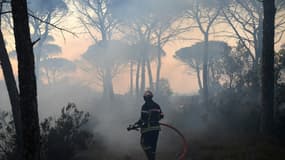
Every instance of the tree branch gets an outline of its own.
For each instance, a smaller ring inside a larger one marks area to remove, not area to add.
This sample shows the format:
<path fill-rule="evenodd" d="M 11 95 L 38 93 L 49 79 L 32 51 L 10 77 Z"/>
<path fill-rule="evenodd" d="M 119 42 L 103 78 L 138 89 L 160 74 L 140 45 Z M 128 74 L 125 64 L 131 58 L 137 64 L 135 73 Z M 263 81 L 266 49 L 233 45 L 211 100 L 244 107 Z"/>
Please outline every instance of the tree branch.
<path fill-rule="evenodd" d="M 63 32 L 63 31 L 69 33 L 78 38 L 78 37 L 75 33 L 65 29 L 57 26 L 48 22 L 47 22 L 36 16 L 32 14 L 28 13 L 29 15 L 30 16 L 37 20 L 38 20 L 43 23 L 45 23 Z"/>
<path fill-rule="evenodd" d="M 231 27 L 239 38 L 239 39 L 242 43 L 245 48 L 246 48 L 252 59 L 253 61 L 255 59 L 251 51 L 245 43 L 242 37 L 239 33 L 235 27 L 232 23 L 231 21 L 225 12 L 223 10 L 223 13 L 227 21 L 230 25 Z"/>
<path fill-rule="evenodd" d="M 94 41 L 96 44 L 98 41 L 94 35 L 92 33 L 86 24 L 85 24 L 81 18 L 79 18 L 79 19 L 84 26 L 88 33 Z"/>
<path fill-rule="evenodd" d="M 13 12 L 11 11 L 3 11 L 5 12 L 1 12 L 0 15 L 11 13 Z"/>
<path fill-rule="evenodd" d="M 34 46 L 40 39 L 39 37 L 36 41 L 32 42 L 32 46 Z"/>

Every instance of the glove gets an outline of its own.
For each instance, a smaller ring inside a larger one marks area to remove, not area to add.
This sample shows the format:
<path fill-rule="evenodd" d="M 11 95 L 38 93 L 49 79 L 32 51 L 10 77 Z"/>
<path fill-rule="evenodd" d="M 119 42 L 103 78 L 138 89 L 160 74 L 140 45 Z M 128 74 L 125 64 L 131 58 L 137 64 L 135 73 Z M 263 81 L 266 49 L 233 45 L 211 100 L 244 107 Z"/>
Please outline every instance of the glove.
<path fill-rule="evenodd" d="M 139 128 L 138 130 L 139 126 L 139 125 L 135 123 L 134 125 L 129 125 L 129 127 L 127 127 L 127 129 L 128 131 L 133 130 L 137 130 L 138 132 Z"/>

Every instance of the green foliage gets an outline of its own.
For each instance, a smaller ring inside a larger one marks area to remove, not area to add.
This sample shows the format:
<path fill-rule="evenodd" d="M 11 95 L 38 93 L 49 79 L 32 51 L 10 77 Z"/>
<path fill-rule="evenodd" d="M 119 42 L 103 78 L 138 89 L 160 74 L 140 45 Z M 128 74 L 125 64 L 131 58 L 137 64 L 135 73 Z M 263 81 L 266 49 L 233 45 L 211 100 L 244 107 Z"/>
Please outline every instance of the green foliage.
<path fill-rule="evenodd" d="M 250 88 L 246 89 L 240 90 L 237 93 L 235 89 L 226 89 L 218 93 L 210 98 L 211 110 L 213 115 L 218 122 L 218 124 L 222 124 L 228 131 L 237 133 L 254 134 L 258 132 L 258 130 L 260 115 L 258 102 L 258 98 L 256 97 L 256 93 Z"/>
<path fill-rule="evenodd" d="M 14 123 L 12 119 L 12 115 L 10 113 L 3 111 L 1 111 L 0 114 L 0 159 L 7 160 L 13 159 L 15 155 L 14 155 L 16 135 L 15 134 Z"/>
<path fill-rule="evenodd" d="M 251 69 L 251 61 L 250 63 L 247 51 L 242 44 L 238 43 L 236 48 L 229 47 L 227 43 L 219 41 L 209 41 L 209 88 L 211 93 L 214 94 L 222 89 L 233 88 L 237 88 L 248 87 L 252 86 L 252 84 L 256 82 L 255 78 L 256 72 Z M 176 52 L 175 57 L 186 64 L 192 69 L 196 72 L 202 72 L 203 59 L 204 47 L 204 42 L 199 42 L 190 47 L 186 47 L 181 49 Z"/>
<path fill-rule="evenodd" d="M 284 96 L 285 92 L 285 50 L 283 47 L 280 51 L 275 54 L 275 104 L 276 112 L 275 110 L 276 116 L 276 135 L 284 140 L 285 126 L 285 106 L 284 108 L 285 102 Z"/>
<path fill-rule="evenodd" d="M 47 160 L 62 159 L 68 160 L 73 158 L 79 151 L 88 149 L 88 146 L 93 143 L 93 134 L 89 131 L 83 129 L 87 124 L 89 120 L 90 116 L 88 113 L 84 113 L 83 111 L 79 111 L 73 103 L 69 103 L 66 107 L 63 107 L 61 111 L 61 115 L 58 119 L 54 120 L 54 125 L 52 125 L 52 118 L 48 118 L 44 120 L 41 124 L 42 131 L 43 153 L 44 156 Z"/>
<path fill-rule="evenodd" d="M 104 69 L 109 67 L 114 68 L 112 67 L 116 67 L 116 65 L 121 65 L 125 63 L 130 58 L 131 54 L 129 53 L 133 50 L 131 50 L 130 46 L 122 41 L 114 40 L 111 40 L 107 41 L 99 41 L 99 42 L 88 47 L 87 51 L 81 56 L 88 62 L 94 66 L 97 67 Z"/>
<path fill-rule="evenodd" d="M 281 85 L 285 83 L 284 73 L 285 65 L 285 49 L 281 49 L 280 51 L 275 54 L 275 82 L 276 80 L 275 84 L 277 85 Z"/>
<path fill-rule="evenodd" d="M 89 113 L 86 113 L 77 109 L 76 105 L 70 102 L 67 106 L 62 108 L 60 118 L 52 118 L 50 117 L 45 119 L 40 123 L 41 131 L 41 156 L 43 160 L 54 160 L 59 159 L 70 160 L 74 158 L 80 151 L 84 151 L 88 150 L 90 146 L 94 144 L 95 140 L 94 134 L 89 130 L 87 130 L 88 122 L 90 119 Z M 0 118 L 0 159 L 7 160 L 14 160 L 15 152 L 15 132 L 12 119 L 10 114 L 6 112 L 1 112 Z"/>

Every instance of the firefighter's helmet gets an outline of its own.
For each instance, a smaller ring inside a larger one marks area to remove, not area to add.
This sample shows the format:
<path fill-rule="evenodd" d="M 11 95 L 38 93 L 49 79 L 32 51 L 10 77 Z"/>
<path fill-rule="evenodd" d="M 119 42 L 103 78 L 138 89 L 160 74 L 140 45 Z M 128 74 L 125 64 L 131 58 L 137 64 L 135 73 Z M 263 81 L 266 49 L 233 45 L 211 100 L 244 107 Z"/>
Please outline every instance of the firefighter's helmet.
<path fill-rule="evenodd" d="M 147 90 L 147 92 L 146 90 L 143 96 L 145 97 L 143 98 L 152 98 L 153 97 L 153 93 L 151 91 Z"/>

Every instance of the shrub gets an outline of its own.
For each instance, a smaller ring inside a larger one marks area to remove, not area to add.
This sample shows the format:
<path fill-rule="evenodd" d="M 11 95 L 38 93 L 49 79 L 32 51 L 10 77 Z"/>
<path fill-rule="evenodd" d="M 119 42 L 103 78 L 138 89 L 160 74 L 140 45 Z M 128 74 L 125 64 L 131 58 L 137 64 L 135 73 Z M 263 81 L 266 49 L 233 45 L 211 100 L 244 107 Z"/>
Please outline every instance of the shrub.
<path fill-rule="evenodd" d="M 43 160 L 54 160 L 59 159 L 70 160 L 74 158 L 80 151 L 88 150 L 90 145 L 95 143 L 95 139 L 94 134 L 90 131 L 86 129 L 90 118 L 90 114 L 83 111 L 78 110 L 74 103 L 70 103 L 61 109 L 61 114 L 58 118 L 54 118 L 50 117 L 45 119 L 40 123 L 41 133 L 41 156 Z M 0 116 L 0 159 L 7 160 L 15 160 L 15 131 L 11 115 L 7 112 L 3 112 Z"/>

